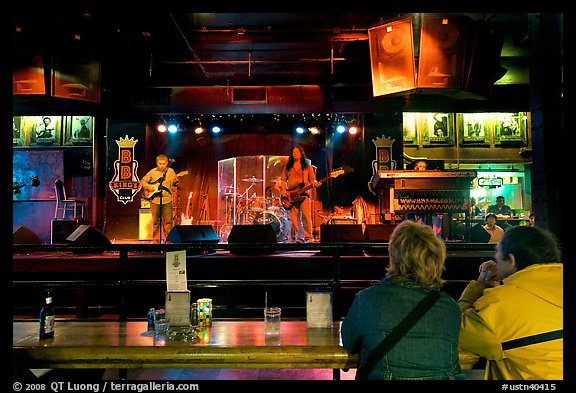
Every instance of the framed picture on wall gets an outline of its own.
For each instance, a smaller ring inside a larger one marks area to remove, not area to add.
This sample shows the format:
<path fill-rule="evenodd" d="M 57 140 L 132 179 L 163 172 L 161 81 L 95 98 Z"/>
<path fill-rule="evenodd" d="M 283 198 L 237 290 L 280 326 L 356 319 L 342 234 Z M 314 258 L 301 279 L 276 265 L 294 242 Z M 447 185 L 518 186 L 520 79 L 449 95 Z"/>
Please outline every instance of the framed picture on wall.
<path fill-rule="evenodd" d="M 496 145 L 509 144 L 518 145 L 522 145 L 526 144 L 527 124 L 528 124 L 526 112 L 518 112 L 514 113 L 492 113 L 492 119 L 494 126 L 494 141 Z"/>
<path fill-rule="evenodd" d="M 489 145 L 491 142 L 491 129 L 490 122 L 491 114 L 479 113 L 457 113 L 457 125 L 459 141 L 463 145 Z"/>
<path fill-rule="evenodd" d="M 18 116 L 13 116 L 13 145 L 14 147 L 23 146 L 25 145 L 25 131 L 23 127 L 22 121 L 22 117 Z"/>
<path fill-rule="evenodd" d="M 42 147 L 47 146 L 57 146 L 61 145 L 62 121 L 62 116 L 57 116 L 44 115 L 42 116 L 25 117 L 28 123 L 31 119 L 33 122 L 32 127 L 29 131 L 29 145 L 32 146 Z"/>
<path fill-rule="evenodd" d="M 65 145 L 81 145 L 83 146 L 92 144 L 94 119 L 92 116 L 66 116 L 66 122 Z"/>
<path fill-rule="evenodd" d="M 433 145 L 437 144 L 444 145 L 450 145 L 454 143 L 454 113 L 444 113 L 432 112 L 430 113 L 419 113 L 417 120 L 417 128 L 418 132 L 421 136 L 423 145 Z"/>
<path fill-rule="evenodd" d="M 418 143 L 417 136 L 416 117 L 416 113 L 410 112 L 403 112 L 403 143 L 406 145 L 412 145 Z"/>

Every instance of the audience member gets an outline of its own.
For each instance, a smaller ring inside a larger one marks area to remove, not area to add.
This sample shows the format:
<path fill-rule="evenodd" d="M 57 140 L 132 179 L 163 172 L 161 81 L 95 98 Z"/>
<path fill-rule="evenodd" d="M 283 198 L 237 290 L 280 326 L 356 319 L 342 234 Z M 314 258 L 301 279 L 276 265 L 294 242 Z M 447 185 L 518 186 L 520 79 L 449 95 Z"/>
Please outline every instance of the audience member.
<path fill-rule="evenodd" d="M 497 246 L 494 259 L 480 264 L 479 277 L 468 284 L 458 302 L 463 313 L 459 344 L 462 349 L 475 353 L 486 360 L 484 380 L 522 380 L 526 379 L 563 380 L 563 267 L 560 250 L 555 237 L 549 232 L 536 227 L 516 226 L 507 230 Z"/>
<path fill-rule="evenodd" d="M 486 223 L 483 227 L 490 235 L 489 243 L 495 244 L 499 242 L 504 233 L 505 232 L 503 228 L 496 224 L 497 218 L 494 213 L 490 213 L 485 216 Z"/>
<path fill-rule="evenodd" d="M 529 216 L 529 220 L 527 221 L 525 225 L 527 226 L 531 226 L 531 227 L 535 226 L 535 214 L 533 213 L 532 212 Z"/>
<path fill-rule="evenodd" d="M 386 269 L 386 274 L 378 284 L 360 291 L 356 294 L 347 316 L 343 321 L 341 333 L 343 346 L 352 353 L 360 353 L 360 367 L 363 367 L 369 354 L 415 306 L 429 291 L 439 291 L 444 282 L 441 276 L 445 268 L 446 247 L 443 241 L 437 237 L 429 226 L 406 220 L 398 224 L 391 236 L 389 244 L 389 263 Z M 437 302 L 422 317 L 375 366 L 367 376 L 367 379 L 463 379 L 459 363 L 457 342 L 461 316 L 456 301 L 446 293 L 442 293 Z"/>
<path fill-rule="evenodd" d="M 510 216 L 512 215 L 512 211 L 509 205 L 506 205 L 504 196 L 497 196 L 496 200 L 496 204 L 488 206 L 487 211 L 486 209 L 486 214 L 491 213 L 493 213 L 497 215 Z"/>

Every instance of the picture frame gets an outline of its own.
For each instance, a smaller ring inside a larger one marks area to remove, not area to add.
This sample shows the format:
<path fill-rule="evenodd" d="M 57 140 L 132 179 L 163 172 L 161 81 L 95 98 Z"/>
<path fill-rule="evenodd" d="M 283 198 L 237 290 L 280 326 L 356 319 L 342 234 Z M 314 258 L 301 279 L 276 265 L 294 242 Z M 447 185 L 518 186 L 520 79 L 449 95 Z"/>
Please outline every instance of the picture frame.
<path fill-rule="evenodd" d="M 93 139 L 94 116 L 67 116 L 66 119 L 65 145 L 82 146 L 91 146 Z"/>
<path fill-rule="evenodd" d="M 61 146 L 62 124 L 62 116 L 44 115 L 42 116 L 26 116 L 27 130 L 29 141 L 29 146 L 42 147 Z"/>
<path fill-rule="evenodd" d="M 525 145 L 528 125 L 528 117 L 526 112 L 515 112 L 511 113 L 492 113 L 492 119 L 494 126 L 494 141 L 495 145 Z"/>
<path fill-rule="evenodd" d="M 452 145 L 454 142 L 454 113 L 428 112 L 423 113 L 419 113 L 417 120 L 417 130 L 422 139 L 422 145 Z"/>
<path fill-rule="evenodd" d="M 403 143 L 406 145 L 413 145 L 418 143 L 417 134 L 417 114 L 412 112 L 403 112 Z"/>
<path fill-rule="evenodd" d="M 457 113 L 457 120 L 458 136 L 461 145 L 491 145 L 492 127 L 490 122 L 491 116 L 490 114 L 480 113 Z"/>
<path fill-rule="evenodd" d="M 21 116 L 13 116 L 13 147 L 21 147 L 25 145 L 26 138 L 25 137 L 25 129 L 24 129 Z"/>

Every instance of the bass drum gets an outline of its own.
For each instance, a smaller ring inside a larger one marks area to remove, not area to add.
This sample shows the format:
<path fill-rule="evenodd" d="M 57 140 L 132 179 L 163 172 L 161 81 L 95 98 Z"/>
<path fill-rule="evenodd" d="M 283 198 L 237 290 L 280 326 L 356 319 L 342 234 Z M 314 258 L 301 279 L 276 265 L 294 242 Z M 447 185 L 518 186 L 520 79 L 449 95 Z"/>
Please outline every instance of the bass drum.
<path fill-rule="evenodd" d="M 282 242 L 285 234 L 284 231 L 285 231 L 284 218 L 279 218 L 276 214 L 269 212 L 262 212 L 254 217 L 253 224 L 257 225 L 261 225 L 270 224 L 273 228 L 276 234 L 278 242 Z"/>

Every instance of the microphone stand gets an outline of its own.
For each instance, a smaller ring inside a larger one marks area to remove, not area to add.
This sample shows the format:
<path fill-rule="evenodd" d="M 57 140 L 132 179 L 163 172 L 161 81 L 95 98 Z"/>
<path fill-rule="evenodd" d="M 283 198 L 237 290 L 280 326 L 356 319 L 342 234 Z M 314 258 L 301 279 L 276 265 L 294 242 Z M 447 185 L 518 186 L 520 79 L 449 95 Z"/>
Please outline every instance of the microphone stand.
<path fill-rule="evenodd" d="M 166 170 L 161 177 L 157 180 L 159 184 L 158 190 L 160 191 L 160 195 L 159 212 L 160 213 L 159 220 L 159 243 L 162 244 L 163 242 L 163 182 L 165 181 L 165 177 L 167 170 L 166 168 Z"/>

